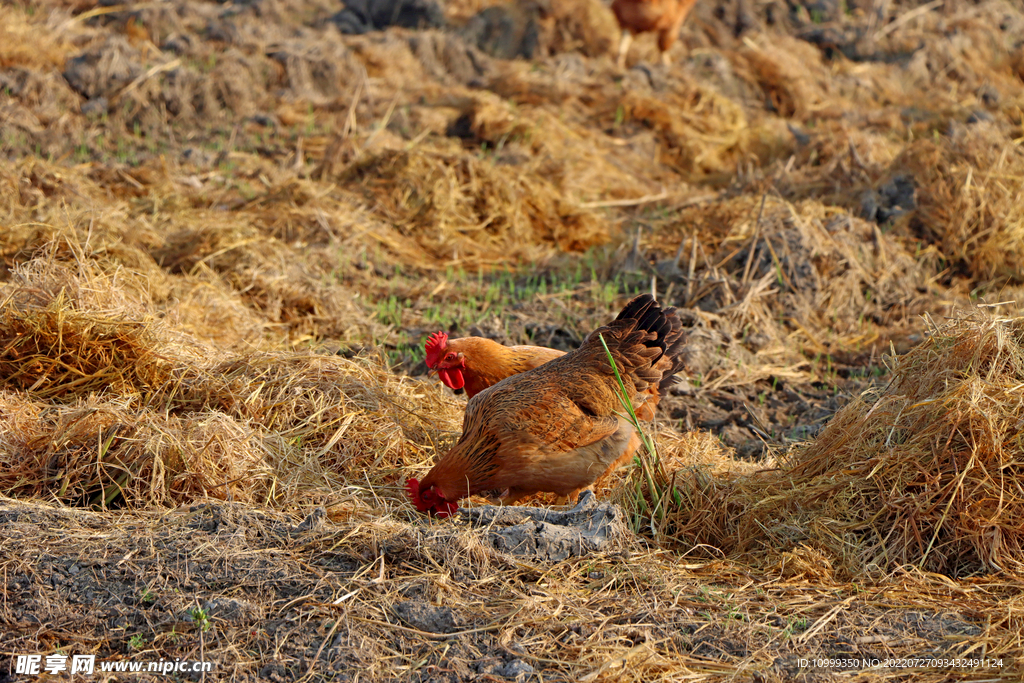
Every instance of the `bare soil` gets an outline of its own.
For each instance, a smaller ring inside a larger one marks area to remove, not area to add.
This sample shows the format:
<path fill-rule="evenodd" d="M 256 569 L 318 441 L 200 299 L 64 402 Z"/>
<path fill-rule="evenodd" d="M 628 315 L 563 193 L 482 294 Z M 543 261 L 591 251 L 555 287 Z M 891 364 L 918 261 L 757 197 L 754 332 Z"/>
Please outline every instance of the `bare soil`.
<path fill-rule="evenodd" d="M 813 667 L 799 664 L 807 658 L 860 659 L 966 657 L 992 618 L 950 602 L 960 590 L 910 574 L 881 586 L 851 584 L 812 589 L 795 577 L 767 579 L 719 564 L 691 565 L 683 582 L 675 568 L 680 560 L 664 554 L 600 553 L 585 561 L 535 564 L 528 561 L 473 562 L 449 525 L 394 528 L 381 523 L 373 536 L 320 517 L 317 522 L 234 504 L 203 504 L 155 513 L 103 514 L 7 500 L 2 509 L 7 560 L 6 649 L 15 652 L 51 651 L 98 652 L 101 659 L 200 659 L 214 662 L 214 678 L 238 680 L 355 679 L 472 680 L 482 676 L 516 679 L 518 673 L 568 681 L 573 675 L 550 662 L 534 644 L 549 641 L 561 657 L 591 659 L 589 643 L 599 631 L 603 640 L 626 642 L 630 657 L 605 662 L 606 673 L 621 676 L 634 658 L 650 673 L 667 666 L 669 657 L 709 680 L 734 675 L 762 680 L 846 681 L 854 665 Z M 558 593 L 566 582 L 589 595 L 586 605 L 566 605 Z M 966 590 L 1005 594 L 1016 587 L 973 581 Z M 129 645 L 134 634 L 145 634 L 144 647 Z M 460 595 L 458 606 L 446 605 L 445 595 Z M 960 670 L 966 681 L 977 672 Z"/>

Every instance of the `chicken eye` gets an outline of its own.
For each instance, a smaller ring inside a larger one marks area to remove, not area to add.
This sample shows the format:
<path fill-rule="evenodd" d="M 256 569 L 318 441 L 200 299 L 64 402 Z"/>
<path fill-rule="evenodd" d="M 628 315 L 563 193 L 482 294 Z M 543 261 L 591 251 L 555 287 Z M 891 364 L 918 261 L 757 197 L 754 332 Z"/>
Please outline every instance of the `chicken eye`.
<path fill-rule="evenodd" d="M 454 353 L 450 353 L 446 356 L 445 361 L 450 361 L 455 360 L 456 356 Z"/>

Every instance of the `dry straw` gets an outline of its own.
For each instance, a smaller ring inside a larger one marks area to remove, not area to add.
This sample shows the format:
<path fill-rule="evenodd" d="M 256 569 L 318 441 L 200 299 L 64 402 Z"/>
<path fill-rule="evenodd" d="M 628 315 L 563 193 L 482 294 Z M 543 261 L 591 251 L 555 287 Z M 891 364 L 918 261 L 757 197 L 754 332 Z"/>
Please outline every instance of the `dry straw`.
<path fill-rule="evenodd" d="M 0 490 L 9 495 L 37 495 L 99 506 L 165 504 L 206 496 L 278 505 L 349 495 L 343 492 L 381 490 L 458 427 L 458 406 L 445 399 L 437 386 L 394 375 L 372 358 L 351 359 L 315 353 L 230 352 L 197 341 L 157 319 L 136 283 L 122 272 L 109 276 L 99 272 L 77 247 L 68 260 L 57 249 L 15 268 L 12 280 L 0 289 L 0 373 L 9 389 L 1 396 L 3 469 Z"/>
<path fill-rule="evenodd" d="M 716 477 L 704 468 L 663 473 L 654 485 L 660 498 L 671 487 L 683 501 L 653 529 L 682 548 L 706 544 L 711 551 L 761 564 L 803 545 L 824 556 L 842 576 L 851 577 L 907 565 L 955 576 L 994 571 L 1018 575 L 1024 568 L 1024 491 L 1019 482 L 1024 453 L 1024 324 L 1019 320 L 994 320 L 976 314 L 952 320 L 916 349 L 894 361 L 892 382 L 882 392 L 858 398 L 838 412 L 812 443 L 795 446 L 775 469 Z"/>

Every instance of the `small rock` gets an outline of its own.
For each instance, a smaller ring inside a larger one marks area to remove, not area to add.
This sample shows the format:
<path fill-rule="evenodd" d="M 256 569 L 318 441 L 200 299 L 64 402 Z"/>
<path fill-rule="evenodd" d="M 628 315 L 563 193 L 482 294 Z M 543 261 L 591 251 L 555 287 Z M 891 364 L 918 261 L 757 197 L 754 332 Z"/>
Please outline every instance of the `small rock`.
<path fill-rule="evenodd" d="M 984 110 L 973 110 L 966 120 L 966 124 L 971 124 L 983 122 L 990 122 L 994 120 L 993 116 L 988 112 Z"/>
<path fill-rule="evenodd" d="M 186 147 L 181 151 L 181 156 L 183 160 L 193 165 L 198 169 L 208 169 L 212 167 L 216 156 L 212 152 L 196 147 Z"/>
<path fill-rule="evenodd" d="M 268 115 L 259 113 L 250 117 L 250 120 L 258 125 L 271 128 L 277 128 L 277 121 L 272 117 Z"/>
<path fill-rule="evenodd" d="M 346 0 L 344 9 L 330 19 L 343 34 L 362 34 L 372 31 L 382 30 L 390 26 L 397 26 L 405 28 L 442 28 L 446 23 L 443 11 L 439 5 L 432 0 Z"/>
<path fill-rule="evenodd" d="M 219 507 L 209 504 L 199 504 L 191 507 L 189 511 L 190 515 L 189 527 L 198 530 L 210 533 L 216 532 L 222 523 L 222 512 Z"/>
<path fill-rule="evenodd" d="M 488 675 L 496 675 L 498 670 L 504 667 L 502 660 L 496 657 L 488 657 L 490 658 L 481 659 L 477 661 L 474 667 L 477 673 Z"/>
<path fill-rule="evenodd" d="M 105 42 L 67 60 L 63 75 L 72 89 L 90 100 L 102 96 L 108 96 L 125 87 L 143 73 L 139 52 L 120 36 L 113 36 Z"/>
<path fill-rule="evenodd" d="M 755 439 L 748 439 L 735 446 L 736 452 L 736 457 L 741 460 L 755 462 L 762 460 L 768 455 L 768 450 L 764 443 Z"/>
<path fill-rule="evenodd" d="M 316 530 L 323 526 L 325 520 L 327 515 L 325 508 L 322 506 L 318 506 L 301 522 L 292 529 L 292 533 L 298 533 Z"/>
<path fill-rule="evenodd" d="M 797 127 L 787 122 L 787 127 L 789 131 L 793 136 L 798 146 L 802 147 L 808 145 L 811 141 L 811 136 Z"/>
<path fill-rule="evenodd" d="M 193 48 L 193 40 L 188 34 L 184 35 L 173 33 L 162 44 L 161 49 L 167 52 L 172 52 L 178 55 L 185 55 L 190 54 Z"/>
<path fill-rule="evenodd" d="M 498 675 L 515 680 L 523 679 L 534 673 L 534 668 L 529 664 L 520 659 L 515 659 L 506 663 L 494 672 Z"/>
<path fill-rule="evenodd" d="M 755 353 L 768 347 L 772 340 L 768 335 L 760 332 L 756 332 L 747 336 L 743 341 L 743 343 L 750 351 Z"/>
<path fill-rule="evenodd" d="M 461 30 L 461 34 L 466 41 L 493 57 L 504 59 L 512 59 L 518 57 L 529 59 L 533 57 L 539 47 L 540 16 L 539 7 L 530 3 L 511 3 L 502 5 L 495 5 L 482 10 L 471 18 Z"/>
<path fill-rule="evenodd" d="M 978 97 L 985 106 L 990 108 L 994 108 L 998 106 L 1000 99 L 999 91 L 990 85 L 985 85 L 980 88 L 978 92 Z"/>
<path fill-rule="evenodd" d="M 239 44 L 242 40 L 238 26 L 233 21 L 225 21 L 214 19 L 209 19 L 204 32 L 204 36 L 207 41 L 215 41 L 226 45 Z"/>
<path fill-rule="evenodd" d="M 861 196 L 860 216 L 868 220 L 872 220 L 879 224 L 883 224 L 916 208 L 916 190 L 912 176 L 905 174 L 900 174 L 883 183 L 877 190 L 868 190 Z"/>

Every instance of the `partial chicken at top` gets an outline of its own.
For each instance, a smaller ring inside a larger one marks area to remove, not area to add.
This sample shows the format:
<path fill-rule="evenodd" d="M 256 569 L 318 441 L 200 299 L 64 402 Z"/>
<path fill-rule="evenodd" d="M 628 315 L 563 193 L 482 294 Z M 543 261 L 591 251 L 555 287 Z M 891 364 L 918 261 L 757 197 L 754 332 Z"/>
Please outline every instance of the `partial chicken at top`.
<path fill-rule="evenodd" d="M 624 69 L 628 50 L 635 34 L 646 32 L 656 32 L 662 63 L 669 65 L 668 51 L 677 38 L 682 25 L 697 0 L 615 0 L 610 7 L 623 31 L 620 43 L 617 62 L 619 67 Z"/>
<path fill-rule="evenodd" d="M 425 344 L 426 362 L 430 369 L 437 372 L 443 383 L 454 390 L 464 388 L 468 397 L 472 398 L 485 389 L 510 376 L 533 369 L 565 354 L 564 351 L 537 346 L 521 345 L 508 347 L 489 339 L 473 336 L 449 340 L 447 333 L 439 331 L 427 339 Z"/>
<path fill-rule="evenodd" d="M 631 459 L 641 442 L 631 422 L 621 415 L 620 388 L 602 341 L 606 344 L 623 381 L 625 397 L 637 414 L 654 414 L 648 407 L 674 380 L 674 375 L 682 368 L 683 326 L 674 308 L 663 308 L 647 293 L 631 300 L 614 321 L 590 333 L 579 348 L 528 371 L 514 374 L 479 392 L 468 402 L 461 440 L 419 481 L 409 478 L 406 488 L 418 510 L 444 517 L 455 513 L 460 499 L 479 494 L 508 504 L 541 491 L 574 498 L 578 493 Z"/>

